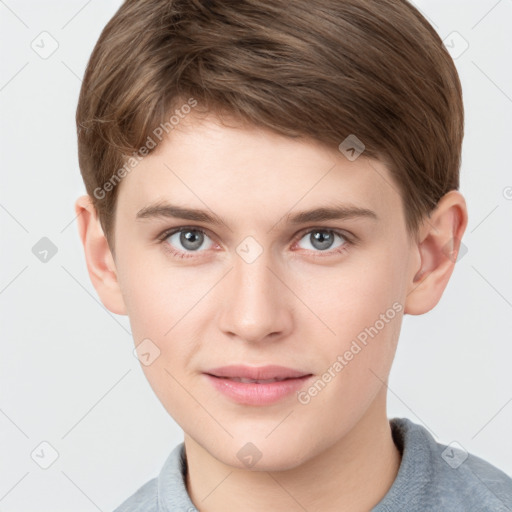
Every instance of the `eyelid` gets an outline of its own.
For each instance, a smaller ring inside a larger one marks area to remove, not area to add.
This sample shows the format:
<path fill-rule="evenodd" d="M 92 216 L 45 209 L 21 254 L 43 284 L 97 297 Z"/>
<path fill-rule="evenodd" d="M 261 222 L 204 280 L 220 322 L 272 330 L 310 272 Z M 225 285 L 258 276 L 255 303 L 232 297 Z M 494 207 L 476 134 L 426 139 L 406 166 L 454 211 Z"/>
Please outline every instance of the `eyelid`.
<path fill-rule="evenodd" d="M 211 239 L 215 241 L 215 236 L 212 236 L 208 229 L 198 226 L 185 225 L 181 226 L 178 226 L 164 230 L 161 234 L 157 236 L 157 240 L 163 241 L 172 235 L 179 232 L 188 230 L 201 232 L 206 235 Z"/>
<path fill-rule="evenodd" d="M 351 233 L 344 230 L 326 226 L 314 226 L 305 228 L 299 232 L 296 236 L 296 240 L 300 240 L 303 236 L 309 233 L 317 231 L 325 231 L 334 233 L 345 238 L 348 242 L 355 243 L 356 239 L 355 235 L 351 234 Z"/>

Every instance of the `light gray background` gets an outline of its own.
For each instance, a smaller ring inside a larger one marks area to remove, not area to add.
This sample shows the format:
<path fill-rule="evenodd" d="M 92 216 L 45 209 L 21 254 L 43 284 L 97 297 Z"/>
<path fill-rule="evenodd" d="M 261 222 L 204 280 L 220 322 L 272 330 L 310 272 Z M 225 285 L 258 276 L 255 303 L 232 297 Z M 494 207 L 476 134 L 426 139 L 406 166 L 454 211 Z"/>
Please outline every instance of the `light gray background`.
<path fill-rule="evenodd" d="M 164 410 L 150 388 L 135 357 L 127 318 L 109 314 L 100 303 L 88 277 L 77 230 L 72 202 L 85 191 L 78 171 L 74 115 L 84 66 L 102 29 L 122 2 L 118 0 L 50 0 L 44 1 L 0 0 L 1 63 L 0 67 L 1 159 L 0 219 L 2 248 L 0 271 L 1 344 L 0 365 L 0 511 L 109 511 L 157 473 L 171 449 L 182 440 L 182 432 Z M 405 416 L 428 427 L 442 443 L 456 442 L 512 475 L 512 376 L 512 275 L 511 264 L 512 176 L 510 158 L 512 135 L 511 0 L 423 0 L 415 3 L 452 47 L 463 84 L 467 120 L 463 157 L 461 189 L 469 205 L 469 225 L 463 241 L 469 250 L 457 264 L 443 299 L 433 311 L 421 317 L 405 316 L 399 348 L 389 383 L 389 416 Z M 57 254 L 44 264 L 31 251 L 40 238 L 47 237 L 59 248 Z M 42 31 L 47 31 L 60 47 L 45 60 L 30 45 L 49 51 L 52 41 Z M 48 469 L 42 469 L 31 456 L 41 464 L 50 462 L 51 452 L 42 442 L 48 442 L 60 455 Z M 470 47 L 460 55 L 466 40 Z"/>

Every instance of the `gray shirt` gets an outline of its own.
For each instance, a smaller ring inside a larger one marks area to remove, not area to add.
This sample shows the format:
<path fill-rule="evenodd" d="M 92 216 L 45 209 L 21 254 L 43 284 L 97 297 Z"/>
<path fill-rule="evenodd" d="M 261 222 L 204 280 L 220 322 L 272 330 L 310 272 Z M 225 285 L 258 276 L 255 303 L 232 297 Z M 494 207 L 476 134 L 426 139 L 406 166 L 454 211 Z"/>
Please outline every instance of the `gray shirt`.
<path fill-rule="evenodd" d="M 503 472 L 481 459 L 466 452 L 453 443 L 447 446 L 436 442 L 430 433 L 423 427 L 403 418 L 395 418 L 390 421 L 394 442 L 402 454 L 402 461 L 395 481 L 383 499 L 373 508 L 371 512 L 395 512 L 399 511 L 416 512 L 424 511 L 435 512 L 512 512 L 512 479 Z M 185 483 L 186 463 L 184 452 L 184 443 L 180 443 L 169 455 L 158 477 L 149 481 L 117 508 L 114 512 L 198 512 L 187 492 Z"/>

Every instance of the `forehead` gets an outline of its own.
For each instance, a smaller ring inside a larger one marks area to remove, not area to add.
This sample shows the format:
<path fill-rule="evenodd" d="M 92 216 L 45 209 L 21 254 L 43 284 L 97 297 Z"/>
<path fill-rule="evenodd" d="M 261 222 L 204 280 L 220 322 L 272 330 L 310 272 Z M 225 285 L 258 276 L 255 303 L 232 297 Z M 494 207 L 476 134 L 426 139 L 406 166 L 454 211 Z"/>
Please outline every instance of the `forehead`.
<path fill-rule="evenodd" d="M 332 149 L 314 140 L 303 138 L 289 138 L 255 126 L 223 125 L 215 115 L 198 118 L 191 114 L 162 140 L 154 151 L 143 159 L 123 180 L 118 199 L 118 207 L 131 216 L 149 204 L 158 201 L 167 201 L 183 206 L 213 210 L 215 214 L 250 218 L 268 216 L 270 220 L 294 208 L 301 209 L 336 204 L 348 204 L 373 210 L 383 217 L 391 215 L 400 205 L 400 197 L 387 168 L 380 162 L 362 156 L 351 162 L 336 148 Z"/>

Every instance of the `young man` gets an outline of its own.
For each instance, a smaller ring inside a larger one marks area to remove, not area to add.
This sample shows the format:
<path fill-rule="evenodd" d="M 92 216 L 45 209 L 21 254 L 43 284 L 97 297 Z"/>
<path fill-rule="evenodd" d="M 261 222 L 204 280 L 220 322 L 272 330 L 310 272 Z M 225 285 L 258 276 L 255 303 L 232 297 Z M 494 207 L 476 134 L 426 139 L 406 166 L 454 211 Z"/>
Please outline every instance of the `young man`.
<path fill-rule="evenodd" d="M 149 481 L 116 510 L 120 511 L 421 511 L 512 510 L 512 479 L 479 458 L 437 443 L 426 429 L 406 419 L 387 420 L 386 386 L 404 314 L 420 315 L 436 306 L 450 278 L 468 220 L 464 197 L 458 192 L 463 113 L 460 83 L 453 63 L 434 30 L 410 3 L 394 0 L 241 0 L 126 0 L 104 30 L 92 54 L 83 82 L 77 113 L 80 167 L 88 193 L 75 203 L 90 277 L 104 305 L 112 312 L 129 316 L 142 368 L 163 406 L 184 430 L 184 441 L 170 454 L 158 478 Z"/>

